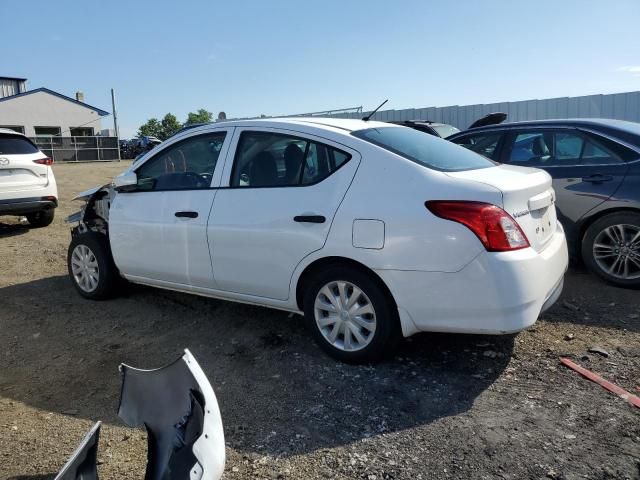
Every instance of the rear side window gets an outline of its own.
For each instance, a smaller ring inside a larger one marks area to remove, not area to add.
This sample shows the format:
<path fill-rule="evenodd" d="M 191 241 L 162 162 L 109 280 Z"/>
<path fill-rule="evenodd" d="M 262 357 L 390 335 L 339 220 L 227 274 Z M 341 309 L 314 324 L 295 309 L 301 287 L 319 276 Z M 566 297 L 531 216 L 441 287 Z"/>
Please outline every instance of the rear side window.
<path fill-rule="evenodd" d="M 497 147 L 502 134 L 495 133 L 485 133 L 481 134 L 471 135 L 451 140 L 455 143 L 486 157 L 497 161 L 497 155 L 498 151 Z"/>
<path fill-rule="evenodd" d="M 0 135 L 0 155 L 29 154 L 38 153 L 39 151 L 37 147 L 27 139 L 21 136 L 7 135 Z"/>
<path fill-rule="evenodd" d="M 410 128 L 396 127 L 384 127 L 367 129 L 352 132 L 352 135 L 427 167 L 439 171 L 460 171 L 492 167 L 497 165 L 490 160 L 473 152 L 458 146 L 448 141 L 429 135 L 420 132 Z"/>
<path fill-rule="evenodd" d="M 237 147 L 231 179 L 231 187 L 270 187 L 299 186 L 315 184 L 325 179 L 350 159 L 350 155 L 327 145 L 298 137 L 276 133 L 247 131 L 242 133 Z"/>
<path fill-rule="evenodd" d="M 611 147 L 610 142 L 594 138 L 590 138 L 579 132 L 567 130 L 559 131 L 542 130 L 540 131 L 526 131 L 516 134 L 508 154 L 508 163 L 532 166 L 565 166 L 615 164 L 620 163 L 624 160 Z"/>

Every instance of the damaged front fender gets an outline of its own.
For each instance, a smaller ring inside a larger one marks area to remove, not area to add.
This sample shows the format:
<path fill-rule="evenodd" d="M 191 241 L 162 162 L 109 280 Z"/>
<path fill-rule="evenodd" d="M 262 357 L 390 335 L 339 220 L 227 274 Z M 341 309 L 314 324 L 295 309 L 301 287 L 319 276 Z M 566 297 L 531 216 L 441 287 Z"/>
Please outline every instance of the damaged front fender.
<path fill-rule="evenodd" d="M 85 204 L 79 212 L 76 212 L 66 218 L 64 222 L 73 224 L 77 223 L 78 227 L 74 227 L 73 231 L 79 230 L 82 232 L 90 230 L 106 234 L 108 230 L 109 214 L 110 207 L 117 193 L 112 184 L 108 184 L 87 190 L 75 196 L 72 200 L 78 200 L 85 201 Z"/>

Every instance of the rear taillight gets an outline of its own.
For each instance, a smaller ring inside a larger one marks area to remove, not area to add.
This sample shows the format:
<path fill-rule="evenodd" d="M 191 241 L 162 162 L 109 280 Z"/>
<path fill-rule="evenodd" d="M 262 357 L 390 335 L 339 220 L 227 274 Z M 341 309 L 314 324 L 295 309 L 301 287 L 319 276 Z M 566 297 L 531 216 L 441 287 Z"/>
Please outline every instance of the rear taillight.
<path fill-rule="evenodd" d="M 517 223 L 509 214 L 499 207 L 488 203 L 465 201 L 428 201 L 424 204 L 433 214 L 441 218 L 461 223 L 470 229 L 480 240 L 488 251 L 506 251 L 522 249 L 530 246 L 528 239 Z"/>
<path fill-rule="evenodd" d="M 34 163 L 44 165 L 50 166 L 51 165 L 54 163 L 53 159 L 52 159 L 48 157 L 44 157 L 46 158 L 36 159 L 38 160 L 33 160 Z"/>

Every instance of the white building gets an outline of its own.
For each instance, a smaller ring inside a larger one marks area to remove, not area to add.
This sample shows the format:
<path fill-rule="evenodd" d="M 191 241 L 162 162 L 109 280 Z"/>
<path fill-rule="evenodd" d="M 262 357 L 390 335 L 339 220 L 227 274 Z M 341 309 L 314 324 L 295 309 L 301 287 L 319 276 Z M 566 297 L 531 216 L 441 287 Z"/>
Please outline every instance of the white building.
<path fill-rule="evenodd" d="M 0 77 L 0 128 L 9 128 L 25 134 L 30 137 L 43 136 L 89 136 L 98 135 L 101 131 L 101 118 L 111 113 L 84 103 L 84 95 L 78 91 L 75 99 L 43 87 L 32 90 L 26 90 L 26 79 L 9 77 Z"/>

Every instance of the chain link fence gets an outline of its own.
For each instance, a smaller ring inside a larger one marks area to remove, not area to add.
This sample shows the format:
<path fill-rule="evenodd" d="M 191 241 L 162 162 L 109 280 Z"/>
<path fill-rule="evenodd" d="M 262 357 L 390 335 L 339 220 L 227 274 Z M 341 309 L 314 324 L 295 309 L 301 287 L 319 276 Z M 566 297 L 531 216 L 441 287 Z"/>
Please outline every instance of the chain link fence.
<path fill-rule="evenodd" d="M 119 152 L 119 142 L 117 137 L 82 136 L 70 137 L 50 136 L 52 137 L 32 137 L 30 138 L 39 148 L 44 153 L 56 162 L 104 161 L 116 161 L 120 159 Z"/>

